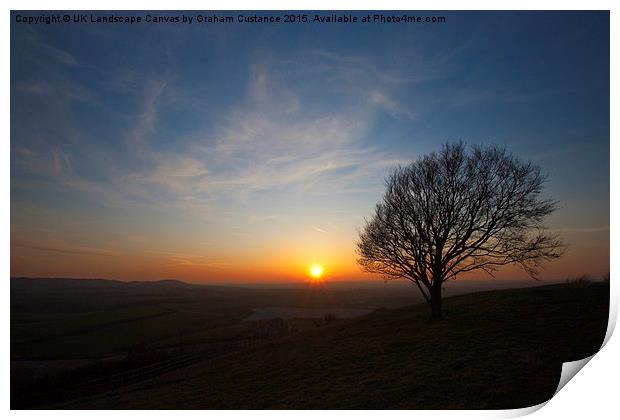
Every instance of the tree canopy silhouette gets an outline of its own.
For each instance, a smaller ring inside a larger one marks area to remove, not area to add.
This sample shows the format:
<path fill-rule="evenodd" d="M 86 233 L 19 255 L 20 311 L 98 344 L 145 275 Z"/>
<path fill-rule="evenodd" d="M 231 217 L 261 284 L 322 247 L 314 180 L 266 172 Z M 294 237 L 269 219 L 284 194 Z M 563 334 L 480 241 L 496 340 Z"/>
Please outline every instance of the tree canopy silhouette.
<path fill-rule="evenodd" d="M 539 167 L 529 162 L 524 162 L 498 147 L 473 146 L 468 150 L 463 142 L 444 144 L 440 152 L 430 153 L 404 167 L 399 166 L 386 178 L 386 190 L 374 213 L 360 231 L 357 245 L 358 263 L 364 271 L 382 274 L 386 279 L 405 278 L 414 283 L 431 306 L 431 316 L 434 321 L 441 318 L 442 284 L 466 272 L 481 270 L 491 274 L 501 266 L 509 264 L 519 264 L 530 276 L 535 278 L 543 262 L 559 258 L 565 249 L 558 236 L 550 233 L 543 224 L 543 219 L 557 209 L 557 202 L 540 197 L 545 179 Z"/>

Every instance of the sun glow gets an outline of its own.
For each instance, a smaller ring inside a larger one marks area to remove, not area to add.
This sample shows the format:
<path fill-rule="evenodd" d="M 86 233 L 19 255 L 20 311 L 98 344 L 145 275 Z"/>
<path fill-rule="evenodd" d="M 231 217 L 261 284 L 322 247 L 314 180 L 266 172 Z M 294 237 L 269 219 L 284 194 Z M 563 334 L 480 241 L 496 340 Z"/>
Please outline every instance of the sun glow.
<path fill-rule="evenodd" d="M 323 276 L 324 270 L 323 266 L 322 266 L 318 264 L 314 264 L 309 268 L 309 273 L 313 280 L 317 281 L 318 280 Z"/>

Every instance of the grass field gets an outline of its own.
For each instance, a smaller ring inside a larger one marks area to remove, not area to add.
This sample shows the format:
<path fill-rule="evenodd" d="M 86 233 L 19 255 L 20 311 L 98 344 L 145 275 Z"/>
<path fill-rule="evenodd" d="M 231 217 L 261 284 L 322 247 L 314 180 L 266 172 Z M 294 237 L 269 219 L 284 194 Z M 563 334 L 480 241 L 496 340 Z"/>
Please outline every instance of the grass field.
<path fill-rule="evenodd" d="M 609 296 L 608 283 L 586 283 L 477 293 L 447 298 L 445 302 L 445 319 L 437 324 L 429 324 L 426 305 L 377 310 L 360 318 L 315 324 L 308 322 L 291 323 L 260 321 L 253 324 L 235 322 L 196 332 L 192 342 L 208 346 L 183 351 L 162 359 L 157 357 L 136 367 L 125 360 L 102 372 L 93 367 L 56 383 L 58 392 L 36 398 L 12 386 L 12 408 L 42 407 L 65 408 L 195 408 L 200 409 L 233 408 L 260 409 L 264 408 L 457 409 L 514 408 L 534 405 L 549 399 L 555 391 L 563 362 L 582 358 L 597 352 L 606 331 Z M 170 324 L 156 325 L 169 315 L 147 319 L 167 333 Z M 227 341 L 232 344 L 224 348 L 206 344 Z M 84 385 L 84 380 L 94 380 L 95 386 Z M 136 313 L 130 316 L 148 316 L 148 312 Z M 121 376 L 104 379 L 113 373 Z M 266 329 L 271 332 L 256 334 Z"/>
<path fill-rule="evenodd" d="M 42 394 L 101 376 L 114 375 L 133 369 L 141 369 L 155 362 L 170 361 L 198 352 L 209 357 L 232 351 L 247 345 L 321 326 L 321 319 L 297 319 L 293 316 L 286 320 L 252 319 L 254 313 L 262 314 L 274 307 L 280 316 L 283 311 L 317 314 L 321 318 L 329 313 L 366 312 L 381 306 L 399 306 L 419 302 L 418 295 L 379 287 L 339 290 L 316 287 L 291 286 L 268 288 L 193 285 L 176 281 L 142 282 L 124 282 L 105 280 L 50 279 L 17 279 L 11 279 L 11 385 L 13 401 L 34 402 L 33 394 Z M 56 397 L 43 394 L 45 402 Z"/>
<path fill-rule="evenodd" d="M 344 311 L 354 308 L 374 309 L 386 305 L 398 306 L 419 302 L 417 294 L 385 293 L 377 289 L 330 291 L 318 288 L 294 289 L 254 289 L 238 287 L 199 286 L 173 281 L 127 283 L 105 280 L 37 279 L 13 279 L 11 285 L 11 359 L 63 359 L 100 357 L 123 354 L 139 348 L 158 345 L 159 340 L 176 341 L 218 327 L 236 324 L 253 314 L 256 308 L 281 307 L 306 308 L 315 312 Z"/>

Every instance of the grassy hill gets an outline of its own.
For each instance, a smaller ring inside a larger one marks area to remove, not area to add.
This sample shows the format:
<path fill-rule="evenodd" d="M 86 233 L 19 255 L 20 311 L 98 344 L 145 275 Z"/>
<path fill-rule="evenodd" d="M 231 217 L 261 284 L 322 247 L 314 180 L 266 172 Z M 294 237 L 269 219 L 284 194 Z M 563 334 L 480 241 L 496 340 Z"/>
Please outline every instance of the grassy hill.
<path fill-rule="evenodd" d="M 477 293 L 445 299 L 445 320 L 437 324 L 428 324 L 428 308 L 424 305 L 377 311 L 360 318 L 337 322 L 332 326 L 306 331 L 269 342 L 261 346 L 206 360 L 201 360 L 87 397 L 79 397 L 50 407 L 70 408 L 260 409 L 477 409 L 525 407 L 540 403 L 550 398 L 557 387 L 563 362 L 584 358 L 598 350 L 604 338 L 608 318 L 609 288 L 607 283 L 560 285 Z"/>
<path fill-rule="evenodd" d="M 172 280 L 152 282 L 124 282 L 109 280 L 11 278 L 11 359 L 67 359 L 101 357 L 123 354 L 140 347 L 151 346 L 162 340 L 178 340 L 181 335 L 185 338 L 218 327 L 237 324 L 252 314 L 256 308 L 275 307 L 320 308 L 326 311 L 356 308 L 373 309 L 384 306 L 403 306 L 419 302 L 422 298 L 416 293 L 404 293 L 400 290 L 365 289 L 343 290 L 329 290 L 317 287 L 290 289 L 255 289 L 244 287 L 194 285 Z"/>

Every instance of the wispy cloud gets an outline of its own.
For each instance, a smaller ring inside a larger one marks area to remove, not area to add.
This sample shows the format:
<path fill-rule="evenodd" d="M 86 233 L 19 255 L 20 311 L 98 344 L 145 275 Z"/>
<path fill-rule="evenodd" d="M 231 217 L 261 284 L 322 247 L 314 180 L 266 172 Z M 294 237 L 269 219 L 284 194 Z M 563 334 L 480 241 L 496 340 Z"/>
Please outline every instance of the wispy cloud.
<path fill-rule="evenodd" d="M 52 81 L 40 78 L 30 81 L 17 83 L 13 86 L 17 91 L 32 95 L 44 96 L 55 101 L 63 100 L 81 102 L 85 103 L 94 101 L 94 95 L 87 89 L 79 84 L 72 81 L 57 79 Z"/>
<path fill-rule="evenodd" d="M 306 72 L 318 72 L 328 76 L 332 80 L 354 88 L 374 86 L 393 87 L 425 82 L 438 76 L 437 70 L 426 65 L 420 60 L 412 60 L 407 66 L 405 72 L 402 66 L 395 67 L 372 59 L 366 56 L 354 55 L 348 55 L 327 50 L 314 49 L 307 51 L 302 51 L 293 63 L 304 68 Z"/>
<path fill-rule="evenodd" d="M 147 186 L 162 188 L 178 196 L 210 197 L 214 194 L 234 194 L 292 187 L 302 191 L 327 178 L 349 180 L 364 176 L 368 170 L 380 170 L 376 162 L 389 162 L 389 157 L 377 149 L 362 144 L 375 103 L 370 108 L 359 110 L 346 109 L 336 113 L 332 111 L 322 114 L 302 112 L 304 104 L 299 95 L 271 71 L 267 63 L 261 62 L 249 68 L 248 85 L 245 99 L 221 117 L 215 128 L 194 133 L 193 138 L 188 138 L 174 154 L 150 154 L 152 166 L 145 171 L 129 173 L 128 180 L 138 188 Z M 157 136 L 153 123 L 158 117 L 157 99 L 164 85 L 156 85 L 150 100 L 145 101 L 145 115 L 132 137 L 145 139 L 148 132 L 152 138 Z M 397 109 L 396 104 L 385 102 L 383 106 L 392 105 L 391 112 L 411 116 L 407 112 Z"/>
<path fill-rule="evenodd" d="M 594 227 L 565 227 L 559 228 L 551 229 L 549 230 L 553 232 L 566 233 L 589 233 L 608 232 L 611 226 L 596 226 Z"/>
<path fill-rule="evenodd" d="M 121 254 L 115 251 L 107 249 L 76 246 L 60 242 L 41 242 L 27 241 L 16 239 L 11 239 L 11 246 L 58 253 L 82 255 L 91 255 L 113 257 L 121 256 Z"/>
<path fill-rule="evenodd" d="M 327 234 L 325 233 L 329 233 L 327 231 L 321 228 L 314 225 L 311 225 L 311 228 L 316 231 L 320 233 Z"/>
<path fill-rule="evenodd" d="M 158 114 L 158 101 L 168 84 L 168 80 L 164 78 L 158 79 L 148 79 L 145 84 L 145 91 L 143 95 L 143 101 L 141 105 L 141 109 L 132 128 L 129 133 L 128 140 L 129 144 L 140 157 L 144 157 L 149 151 L 149 143 L 150 139 L 155 133 Z"/>
<path fill-rule="evenodd" d="M 417 116 L 413 111 L 402 105 L 398 103 L 394 100 L 385 94 L 376 90 L 369 93 L 369 98 L 370 102 L 375 105 L 385 110 L 393 116 L 399 118 L 413 119 Z"/>
<path fill-rule="evenodd" d="M 210 203 L 222 196 L 247 198 L 253 192 L 288 189 L 292 194 L 307 191 L 325 191 L 324 185 L 330 185 L 342 192 L 359 190 L 360 181 L 370 177 L 381 180 L 386 168 L 394 164 L 397 158 L 364 141 L 377 112 L 387 112 L 396 118 L 414 118 L 414 113 L 396 102 L 380 85 L 372 91 L 366 103 L 326 109 L 317 108 L 315 99 L 322 97 L 294 82 L 292 73 L 279 68 L 280 60 L 262 58 L 248 67 L 246 94 L 237 104 L 227 109 L 203 108 L 212 124 L 183 134 L 181 138 L 167 138 L 172 131 L 160 129 L 171 124 L 167 112 L 178 109 L 178 102 L 187 105 L 194 99 L 183 100 L 189 92 L 176 86 L 170 73 L 149 76 L 142 80 L 131 77 L 126 82 L 132 86 L 133 102 L 139 106 L 130 117 L 133 121 L 124 133 L 129 154 L 125 156 L 108 156 L 100 161 L 92 158 L 101 154 L 101 142 L 96 146 L 80 133 L 67 133 L 72 138 L 83 137 L 76 145 L 91 161 L 89 168 L 77 167 L 73 162 L 72 153 L 57 147 L 49 151 L 38 150 L 29 155 L 21 154 L 18 159 L 33 172 L 52 179 L 58 184 L 104 200 L 106 205 L 123 205 L 129 201 L 142 200 L 158 205 L 200 210 L 205 213 L 212 208 Z M 305 55 L 315 58 L 314 66 L 339 77 L 344 75 L 363 89 L 378 76 L 383 86 L 412 82 L 401 78 L 397 72 L 379 71 L 365 59 L 335 55 L 324 51 L 314 51 Z M 25 92 L 48 93 L 51 85 L 44 83 L 21 86 Z M 176 144 L 175 151 L 161 149 L 161 144 Z M 106 176 L 97 178 L 90 176 L 93 169 Z M 195 110 L 198 119 L 202 107 Z M 348 94 L 357 95 L 354 88 Z M 356 74 L 352 80 L 348 73 Z M 50 152 L 51 160 L 45 157 Z"/>
<path fill-rule="evenodd" d="M 228 266 L 229 264 L 225 262 L 209 260 L 206 256 L 202 255 L 165 251 L 153 250 L 149 250 L 145 253 L 156 255 L 166 259 L 168 266 L 189 266 L 210 267 L 215 268 Z"/>
<path fill-rule="evenodd" d="M 63 49 L 52 45 L 45 41 L 34 31 L 28 31 L 24 37 L 36 51 L 38 53 L 33 56 L 43 64 L 49 64 L 50 57 L 55 62 L 65 65 L 72 66 L 81 66 L 78 60 L 74 55 Z"/>

